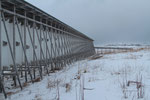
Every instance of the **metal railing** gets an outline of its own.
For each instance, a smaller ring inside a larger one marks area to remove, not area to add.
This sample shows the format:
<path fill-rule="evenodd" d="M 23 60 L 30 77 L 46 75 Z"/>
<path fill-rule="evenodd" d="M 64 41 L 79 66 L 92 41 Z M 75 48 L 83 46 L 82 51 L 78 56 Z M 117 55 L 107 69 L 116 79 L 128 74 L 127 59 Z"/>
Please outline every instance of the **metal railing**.
<path fill-rule="evenodd" d="M 95 47 L 95 52 L 98 54 L 104 54 L 115 53 L 122 52 L 133 51 L 133 48 L 125 47 L 109 47 L 105 46 L 107 47 Z"/>

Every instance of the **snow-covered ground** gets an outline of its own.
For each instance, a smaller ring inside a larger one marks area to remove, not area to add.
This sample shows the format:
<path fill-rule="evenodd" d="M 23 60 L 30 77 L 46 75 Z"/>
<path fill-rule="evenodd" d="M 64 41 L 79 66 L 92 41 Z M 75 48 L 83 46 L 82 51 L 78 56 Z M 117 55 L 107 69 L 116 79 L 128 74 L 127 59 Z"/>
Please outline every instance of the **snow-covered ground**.
<path fill-rule="evenodd" d="M 43 80 L 39 82 L 33 83 L 35 84 L 30 84 L 21 91 L 8 97 L 8 100 L 145 100 L 150 100 L 150 51 L 146 50 L 141 51 L 113 54 L 105 55 L 102 57 L 98 59 L 92 60 L 89 59 L 82 61 L 77 62 L 67 67 L 62 70 L 55 73 L 51 73 L 50 76 L 45 76 Z M 131 81 L 134 82 L 139 82 L 140 86 L 139 89 L 136 84 L 137 83 L 132 83 L 128 86 L 127 87 L 127 83 Z M 138 98 L 138 88 L 140 93 L 139 94 L 139 99 Z"/>

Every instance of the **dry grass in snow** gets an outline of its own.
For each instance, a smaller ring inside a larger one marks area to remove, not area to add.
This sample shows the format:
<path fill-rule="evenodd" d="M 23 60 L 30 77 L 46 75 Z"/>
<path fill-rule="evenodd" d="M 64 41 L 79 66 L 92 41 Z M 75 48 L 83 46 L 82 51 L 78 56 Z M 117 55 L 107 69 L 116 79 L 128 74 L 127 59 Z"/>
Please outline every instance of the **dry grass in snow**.
<path fill-rule="evenodd" d="M 144 51 L 128 52 L 115 54 L 105 55 L 100 57 L 96 57 L 97 59 L 86 60 L 75 63 L 55 73 L 50 74 L 50 76 L 45 76 L 44 79 L 39 82 L 29 85 L 28 85 L 21 91 L 17 93 L 10 96 L 9 96 L 8 100 L 150 100 L 150 51 L 148 50 L 142 50 Z"/>

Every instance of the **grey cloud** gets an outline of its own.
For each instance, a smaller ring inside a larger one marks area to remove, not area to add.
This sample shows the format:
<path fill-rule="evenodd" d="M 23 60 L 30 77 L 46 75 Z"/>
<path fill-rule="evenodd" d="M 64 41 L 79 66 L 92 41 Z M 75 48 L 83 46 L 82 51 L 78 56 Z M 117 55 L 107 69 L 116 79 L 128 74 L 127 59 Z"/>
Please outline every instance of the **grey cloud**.
<path fill-rule="evenodd" d="M 145 42 L 150 41 L 148 37 L 150 37 L 150 0 L 25 0 L 27 1 L 38 7 L 43 10 L 55 17 L 75 28 L 83 33 L 87 35 L 95 40 L 95 44 L 97 45 L 105 43 L 122 42 L 130 42 L 128 41 L 135 42 Z"/>

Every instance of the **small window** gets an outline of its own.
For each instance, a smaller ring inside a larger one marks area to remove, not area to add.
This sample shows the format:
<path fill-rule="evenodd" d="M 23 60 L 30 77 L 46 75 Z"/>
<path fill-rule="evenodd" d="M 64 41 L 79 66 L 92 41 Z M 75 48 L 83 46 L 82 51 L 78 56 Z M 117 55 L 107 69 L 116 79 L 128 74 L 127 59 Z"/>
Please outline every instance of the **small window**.
<path fill-rule="evenodd" d="M 16 46 L 19 46 L 20 44 L 21 43 L 17 41 L 16 44 Z"/>
<path fill-rule="evenodd" d="M 3 41 L 3 46 L 7 46 L 7 42 L 5 41 Z"/>
<path fill-rule="evenodd" d="M 37 49 L 37 45 L 35 45 L 35 49 Z"/>
<path fill-rule="evenodd" d="M 57 31 L 56 29 L 57 33 L 59 33 L 58 29 Z"/>

